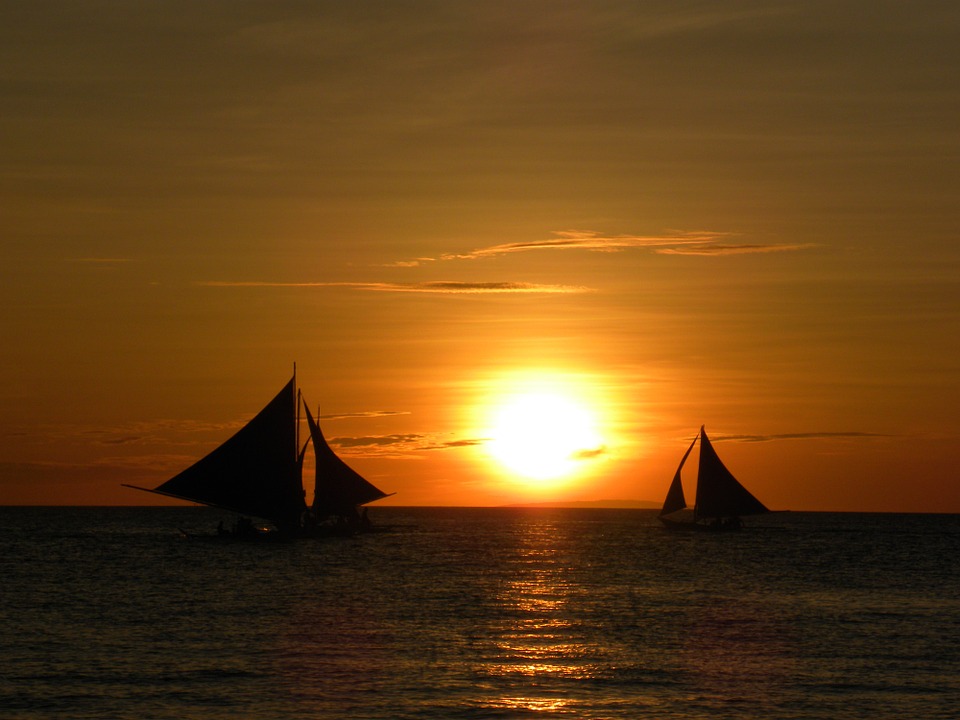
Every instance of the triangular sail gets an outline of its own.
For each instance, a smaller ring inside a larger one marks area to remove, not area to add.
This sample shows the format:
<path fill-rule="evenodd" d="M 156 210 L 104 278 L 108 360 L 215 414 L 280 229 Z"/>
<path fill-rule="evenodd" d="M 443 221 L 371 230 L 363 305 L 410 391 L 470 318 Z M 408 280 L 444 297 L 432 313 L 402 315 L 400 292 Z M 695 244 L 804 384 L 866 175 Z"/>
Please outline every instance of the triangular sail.
<path fill-rule="evenodd" d="M 697 440 L 698 435 L 694 438 L 680 462 L 664 502 L 660 515 L 664 515 L 679 511 L 687 507 L 681 480 L 681 472 L 684 465 Z"/>
<path fill-rule="evenodd" d="M 304 403 L 308 425 L 313 442 L 316 459 L 315 491 L 313 505 L 314 514 L 319 518 L 335 515 L 346 517 L 353 516 L 358 506 L 388 496 L 352 469 L 334 453 L 327 443 L 319 426 Z"/>
<path fill-rule="evenodd" d="M 154 492 L 209 505 L 226 508 L 240 513 L 270 520 L 281 528 L 298 526 L 300 513 L 305 509 L 296 436 L 296 408 L 295 379 L 292 379 L 264 409 L 232 437 L 204 458 L 156 488 Z"/>
<path fill-rule="evenodd" d="M 736 479 L 724 465 L 716 453 L 702 426 L 700 433 L 701 443 L 698 480 L 695 508 L 695 517 L 700 518 L 716 518 L 740 516 L 765 513 L 770 511 L 742 485 Z"/>

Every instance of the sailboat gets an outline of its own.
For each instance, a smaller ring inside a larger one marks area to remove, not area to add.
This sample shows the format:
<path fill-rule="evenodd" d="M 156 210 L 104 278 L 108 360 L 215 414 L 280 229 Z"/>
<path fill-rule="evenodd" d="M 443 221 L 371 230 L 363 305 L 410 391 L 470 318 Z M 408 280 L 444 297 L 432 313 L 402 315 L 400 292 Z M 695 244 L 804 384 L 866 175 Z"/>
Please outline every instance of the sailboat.
<path fill-rule="evenodd" d="M 730 530 L 741 528 L 741 516 L 768 513 L 768 509 L 742 485 L 724 465 L 717 454 L 702 425 L 700 430 L 684 454 L 677 469 L 658 517 L 666 528 L 680 530 Z M 701 441 L 696 496 L 692 517 L 687 513 L 680 513 L 687 507 L 681 479 L 681 471 L 698 439 Z"/>
<path fill-rule="evenodd" d="M 247 515 L 270 522 L 283 537 L 302 537 L 317 534 L 306 505 L 302 479 L 302 469 L 305 451 L 312 440 L 316 454 L 317 484 L 324 478 L 326 496 L 336 497 L 335 513 L 359 515 L 358 507 L 386 495 L 347 466 L 331 449 L 308 411 L 311 437 L 300 450 L 298 437 L 300 396 L 296 388 L 296 372 L 294 376 L 260 412 L 234 435 L 202 459 L 154 489 L 123 484 L 127 487 L 229 510 L 244 516 L 232 533 L 221 529 L 222 534 L 253 536 L 257 534 Z"/>

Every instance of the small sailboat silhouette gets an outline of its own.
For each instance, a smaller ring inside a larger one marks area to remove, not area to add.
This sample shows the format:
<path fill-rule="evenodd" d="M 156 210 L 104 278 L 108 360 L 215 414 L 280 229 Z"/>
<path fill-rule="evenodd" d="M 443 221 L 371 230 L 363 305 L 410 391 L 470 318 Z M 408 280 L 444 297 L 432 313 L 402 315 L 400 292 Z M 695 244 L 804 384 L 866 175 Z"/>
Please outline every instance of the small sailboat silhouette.
<path fill-rule="evenodd" d="M 737 529 L 741 526 L 740 517 L 748 515 L 754 515 L 770 512 L 767 508 L 743 486 L 723 464 L 708 437 L 702 425 L 700 430 L 683 456 L 677 469 L 658 517 L 667 529 L 684 530 L 728 530 Z M 679 512 L 687 508 L 680 472 L 699 438 L 701 444 L 696 495 L 692 516 Z"/>

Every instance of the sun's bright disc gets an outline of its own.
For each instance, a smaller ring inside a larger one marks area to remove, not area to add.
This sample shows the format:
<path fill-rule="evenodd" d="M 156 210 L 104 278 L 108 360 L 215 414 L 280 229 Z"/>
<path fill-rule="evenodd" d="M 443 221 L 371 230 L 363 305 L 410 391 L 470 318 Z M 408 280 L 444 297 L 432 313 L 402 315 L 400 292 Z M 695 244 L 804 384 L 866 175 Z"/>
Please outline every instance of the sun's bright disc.
<path fill-rule="evenodd" d="M 603 444 L 592 413 L 585 407 L 564 395 L 553 392 L 530 392 L 510 396 L 494 411 L 488 449 L 492 456 L 514 473 L 533 480 L 549 480 L 571 474 L 583 459 L 597 455 L 601 451 Z"/>

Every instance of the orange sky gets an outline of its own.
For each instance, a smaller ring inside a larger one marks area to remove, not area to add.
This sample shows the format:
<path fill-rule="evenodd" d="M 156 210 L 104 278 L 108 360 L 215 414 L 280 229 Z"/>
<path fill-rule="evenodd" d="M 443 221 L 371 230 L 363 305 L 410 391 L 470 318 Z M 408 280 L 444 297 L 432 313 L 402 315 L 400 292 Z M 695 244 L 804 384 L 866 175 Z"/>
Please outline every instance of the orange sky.
<path fill-rule="evenodd" d="M 271 3 L 8 3 L 0 8 L 3 156 L 0 162 L 0 330 L 0 504 L 131 504 L 155 501 L 118 483 L 157 485 L 221 442 L 279 391 L 297 361 L 299 382 L 337 451 L 401 504 L 491 504 L 548 500 L 661 499 L 685 447 L 703 422 L 728 466 L 767 506 L 789 510 L 960 511 L 960 321 L 960 157 L 960 10 L 943 3 L 732 2 L 695 4 L 615 2 Z M 517 378 L 553 380 L 594 414 L 603 442 L 576 461 L 577 472 L 552 482 L 523 480 L 489 457 L 489 415 Z"/>

